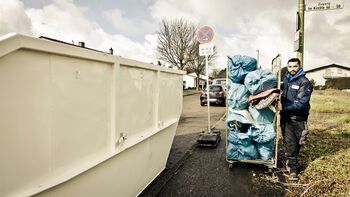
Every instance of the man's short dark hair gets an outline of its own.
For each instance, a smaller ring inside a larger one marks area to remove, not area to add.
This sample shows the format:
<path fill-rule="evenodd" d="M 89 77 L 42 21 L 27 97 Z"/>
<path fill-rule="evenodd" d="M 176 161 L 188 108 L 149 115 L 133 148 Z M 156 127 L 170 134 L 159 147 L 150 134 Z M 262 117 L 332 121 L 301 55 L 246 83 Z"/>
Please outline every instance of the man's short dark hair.
<path fill-rule="evenodd" d="M 300 65 L 301 65 L 301 61 L 297 58 L 292 58 L 288 60 L 287 64 L 290 62 L 296 62 Z"/>

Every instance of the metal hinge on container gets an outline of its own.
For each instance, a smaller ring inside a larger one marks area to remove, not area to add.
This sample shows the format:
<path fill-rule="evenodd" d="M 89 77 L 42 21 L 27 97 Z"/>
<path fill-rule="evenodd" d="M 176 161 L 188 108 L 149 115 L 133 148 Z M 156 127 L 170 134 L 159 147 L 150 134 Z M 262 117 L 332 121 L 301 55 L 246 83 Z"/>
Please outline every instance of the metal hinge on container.
<path fill-rule="evenodd" d="M 127 133 L 125 132 L 121 132 L 120 135 L 119 139 L 118 139 L 117 143 L 122 144 L 120 143 L 124 143 L 127 138 Z"/>

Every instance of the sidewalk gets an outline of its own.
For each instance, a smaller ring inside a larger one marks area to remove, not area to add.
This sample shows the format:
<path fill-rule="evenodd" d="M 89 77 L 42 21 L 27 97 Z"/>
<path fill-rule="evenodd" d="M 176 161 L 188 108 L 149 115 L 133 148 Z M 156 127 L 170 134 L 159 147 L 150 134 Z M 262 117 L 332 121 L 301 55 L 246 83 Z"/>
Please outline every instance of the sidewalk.
<path fill-rule="evenodd" d="M 198 90 L 198 91 L 194 89 L 185 89 L 187 90 L 183 90 L 183 96 L 186 96 L 196 94 L 198 94 L 202 91 Z"/>
<path fill-rule="evenodd" d="M 190 130 L 195 130 L 198 132 L 186 132 L 180 131 L 184 129 L 179 128 L 183 124 L 179 124 L 177 134 L 174 138 L 171 150 L 167 162 L 166 168 L 139 196 L 157 196 L 161 190 L 177 172 L 183 165 L 197 147 L 197 140 L 201 130 L 198 130 L 198 125 Z M 220 116 L 213 116 L 211 120 L 211 127 L 213 128 L 218 124 L 223 122 L 221 119 L 225 113 L 221 113 Z M 222 130 L 220 135 L 226 135 Z M 224 142 L 222 139 L 219 144 Z"/>

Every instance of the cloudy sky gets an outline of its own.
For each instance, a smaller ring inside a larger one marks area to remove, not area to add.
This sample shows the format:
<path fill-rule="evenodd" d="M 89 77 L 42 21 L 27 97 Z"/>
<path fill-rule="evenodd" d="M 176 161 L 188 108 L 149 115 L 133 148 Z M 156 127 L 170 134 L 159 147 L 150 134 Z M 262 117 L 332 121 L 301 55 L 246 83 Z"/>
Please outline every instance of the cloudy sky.
<path fill-rule="evenodd" d="M 80 41 L 84 41 L 87 47 L 105 51 L 112 47 L 116 55 L 148 62 L 157 62 L 155 48 L 157 44 L 157 33 L 162 19 L 184 18 L 201 25 L 211 25 L 215 31 L 215 38 L 214 43 L 217 47 L 219 55 L 215 64 L 212 68 L 225 68 L 228 55 L 242 54 L 256 57 L 258 49 L 260 53 L 260 63 L 263 68 L 270 68 L 272 59 L 278 54 L 282 55 L 283 65 L 290 58 L 296 56 L 292 49 L 295 35 L 295 23 L 298 0 L 244 0 L 109 0 L 0 0 L 0 36 L 11 32 L 15 32 L 36 37 L 45 36 L 76 44 Z M 350 0 L 344 0 L 344 9 L 324 11 L 305 12 L 305 43 L 304 64 L 305 70 L 333 63 L 350 67 Z"/>

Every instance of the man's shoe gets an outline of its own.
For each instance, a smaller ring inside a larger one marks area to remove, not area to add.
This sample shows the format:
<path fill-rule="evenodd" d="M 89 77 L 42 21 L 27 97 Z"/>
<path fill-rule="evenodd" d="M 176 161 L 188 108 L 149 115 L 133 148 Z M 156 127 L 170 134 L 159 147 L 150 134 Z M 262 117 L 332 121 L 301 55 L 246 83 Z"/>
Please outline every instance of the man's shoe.
<path fill-rule="evenodd" d="M 297 173 L 293 172 L 291 172 L 289 176 L 289 180 L 292 181 L 297 181 L 298 179 L 298 177 Z"/>

